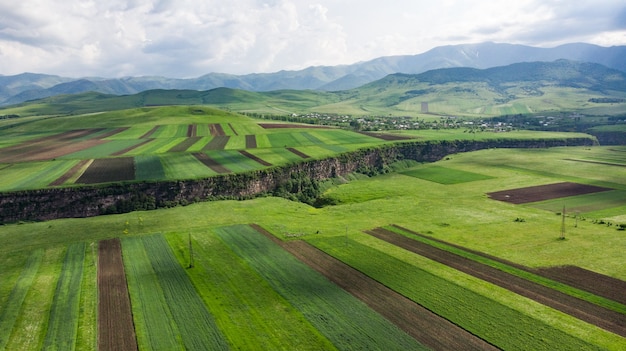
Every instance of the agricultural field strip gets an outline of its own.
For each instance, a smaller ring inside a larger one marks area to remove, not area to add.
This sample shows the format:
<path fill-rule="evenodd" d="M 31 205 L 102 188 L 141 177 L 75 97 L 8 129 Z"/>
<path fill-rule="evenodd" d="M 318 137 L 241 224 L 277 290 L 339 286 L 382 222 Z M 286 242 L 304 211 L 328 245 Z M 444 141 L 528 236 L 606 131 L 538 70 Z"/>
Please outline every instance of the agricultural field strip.
<path fill-rule="evenodd" d="M 255 161 L 264 166 L 268 167 L 272 166 L 272 164 L 264 160 L 257 156 L 256 156 L 245 150 L 240 150 L 239 152 L 246 157 L 251 159 Z"/>
<path fill-rule="evenodd" d="M 477 254 L 433 240 L 430 240 L 397 227 L 392 227 L 388 230 L 380 228 L 366 233 L 401 246 L 408 250 L 429 258 L 505 288 L 600 327 L 622 336 L 626 336 L 626 316 L 623 311 L 625 306 L 617 302 L 570 286 Z"/>
<path fill-rule="evenodd" d="M 263 167 L 261 164 L 237 151 L 231 150 L 222 150 L 220 151 L 213 151 L 208 153 L 211 158 L 233 172 L 243 172 L 261 169 Z"/>
<path fill-rule="evenodd" d="M 242 259 L 226 246 L 224 242 L 212 233 L 194 233 L 193 240 L 194 268 L 186 271 L 208 308 L 214 316 L 217 324 L 231 345 L 231 349 L 244 350 L 299 350 L 303 351 L 336 350 L 330 341 L 315 329 L 298 310 L 293 307 Z M 182 266 L 189 266 L 189 235 L 182 234 L 167 234 L 167 239 Z"/>
<path fill-rule="evenodd" d="M 83 269 L 86 246 L 84 242 L 79 242 L 68 245 L 66 255 L 60 276 L 58 280 L 52 304 L 43 347 L 44 350 L 74 350 L 76 345 L 77 331 L 78 326 Z"/>
<path fill-rule="evenodd" d="M 159 283 L 158 278 L 152 267 L 141 237 L 124 237 L 122 241 L 122 249 L 127 280 L 138 344 L 141 349 L 154 350 L 174 350 L 183 348 L 178 325 L 174 322 L 170 308 L 165 299 L 164 293 Z"/>
<path fill-rule="evenodd" d="M 213 171 L 220 174 L 229 173 L 233 172 L 230 169 L 214 159 L 206 154 L 207 153 L 194 153 L 193 156 L 199 161 L 207 167 L 211 169 Z"/>
<path fill-rule="evenodd" d="M 130 181 L 135 180 L 135 173 L 134 158 L 130 157 L 121 157 L 117 158 L 113 158 L 95 159 L 89 166 L 81 176 L 77 179 L 76 183 L 85 184 L 90 184 L 111 182 L 120 181 Z"/>
<path fill-rule="evenodd" d="M 573 336 L 542 321 L 480 294 L 431 273 L 382 251 L 344 237 L 308 239 L 313 245 L 419 304 L 475 335 L 503 350 L 541 350 L 572 349 L 599 350 L 600 348 L 581 339 Z"/>
<path fill-rule="evenodd" d="M 340 350 L 356 349 L 369 350 L 414 350 L 423 348 L 415 340 L 378 314 L 352 295 L 326 279 L 319 273 L 303 263 L 266 237 L 249 226 L 221 227 L 216 233 L 238 256 L 242 258 L 266 280 L 273 288 L 296 308 L 301 311 L 308 320 Z"/>
<path fill-rule="evenodd" d="M 162 234 L 142 237 L 144 246 L 164 295 L 166 303 L 170 308 L 173 320 L 178 325 L 181 338 L 186 349 L 205 350 L 227 350 L 228 346 L 226 340 L 218 328 L 215 322 L 185 271 L 179 264 Z"/>
<path fill-rule="evenodd" d="M 424 345 L 435 350 L 496 350 L 498 349 L 446 319 L 441 317 L 406 297 L 337 259 L 301 240 L 283 242 L 258 225 L 250 225 L 256 230 L 261 233 L 331 281 L 359 299 Z"/>
<path fill-rule="evenodd" d="M 16 321 L 19 317 L 22 306 L 28 292 L 33 282 L 43 258 L 44 250 L 39 248 L 30 254 L 17 280 L 14 285 L 8 298 L 0 311 L 0 350 L 4 350 L 9 340 Z"/>
<path fill-rule="evenodd" d="M 179 179 L 184 178 L 191 179 L 212 176 L 218 174 L 199 160 L 193 154 L 185 153 L 180 154 L 172 154 L 160 155 L 159 157 L 167 179 Z"/>
<path fill-rule="evenodd" d="M 626 167 L 626 163 L 615 163 L 613 159 L 609 159 L 605 161 L 595 160 L 589 160 L 575 159 L 567 158 L 563 160 L 577 162 L 582 162 L 587 163 L 604 165 L 622 167 Z"/>
<path fill-rule="evenodd" d="M 65 159 L 79 159 L 102 158 L 117 154 L 123 151 L 135 148 L 146 143 L 146 140 L 136 139 L 118 139 L 114 140 L 110 140 L 103 144 L 94 145 L 94 146 L 64 155 L 58 158 Z"/>
<path fill-rule="evenodd" d="M 97 271 L 98 293 L 98 338 L 98 350 L 137 350 L 137 342 L 133 322 L 130 300 L 122 255 L 120 238 L 101 240 L 98 246 L 98 264 Z"/>
<path fill-rule="evenodd" d="M 610 190 L 610 191 L 574 196 L 570 196 L 563 198 L 554 199 L 537 202 L 528 203 L 525 205 L 555 212 L 561 212 L 564 205 L 565 204 L 567 214 L 572 214 L 576 215 L 594 211 L 619 207 L 626 205 L 626 190 Z"/>
<path fill-rule="evenodd" d="M 166 177 L 164 169 L 159 156 L 155 155 L 140 155 L 135 157 L 135 174 L 136 180 L 166 179 Z"/>

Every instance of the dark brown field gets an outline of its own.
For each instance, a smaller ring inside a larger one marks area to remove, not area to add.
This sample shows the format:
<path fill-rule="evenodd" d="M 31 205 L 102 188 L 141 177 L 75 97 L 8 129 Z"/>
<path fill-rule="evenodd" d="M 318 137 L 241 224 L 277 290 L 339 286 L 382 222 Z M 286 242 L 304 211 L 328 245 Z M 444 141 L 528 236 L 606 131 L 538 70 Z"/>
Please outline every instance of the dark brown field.
<path fill-rule="evenodd" d="M 405 249 L 494 284 L 526 297 L 614 333 L 626 337 L 626 315 L 612 311 L 589 302 L 574 297 L 486 265 L 412 239 L 382 228 L 377 228 L 366 232 L 371 235 Z M 405 231 L 411 231 L 401 228 Z M 421 235 L 416 233 L 412 234 Z"/>
<path fill-rule="evenodd" d="M 92 129 L 74 130 L 37 139 L 28 141 L 12 146 L 0 149 L 0 163 L 8 163 L 32 161 L 40 161 L 49 160 L 108 142 L 99 138 L 87 138 L 92 134 L 100 133 L 103 129 L 99 129 Z"/>
<path fill-rule="evenodd" d="M 140 139 L 149 138 L 160 128 L 160 125 L 157 125 L 140 137 Z"/>
<path fill-rule="evenodd" d="M 288 147 L 287 150 L 304 159 L 310 158 L 310 156 L 294 148 L 290 147 Z"/>
<path fill-rule="evenodd" d="M 414 139 L 413 137 L 400 135 L 390 134 L 371 132 L 358 132 L 361 134 L 376 138 L 387 141 L 392 141 L 407 140 Z"/>
<path fill-rule="evenodd" d="M 263 234 L 334 283 L 361 300 L 371 308 L 386 318 L 424 345 L 436 350 L 497 350 L 497 348 L 445 319 L 424 308 L 420 305 L 349 266 L 303 241 L 295 241 L 283 242 L 275 237 L 260 226 L 252 224 L 253 228 Z"/>
<path fill-rule="evenodd" d="M 76 183 L 81 184 L 90 184 L 111 182 L 124 181 L 131 181 L 135 179 L 135 174 L 134 157 L 121 157 L 119 158 L 115 158 L 95 159 L 83 174 L 77 179 Z"/>
<path fill-rule="evenodd" d="M 196 137 L 197 135 L 197 125 L 193 124 L 189 125 L 188 124 L 187 137 Z"/>
<path fill-rule="evenodd" d="M 62 185 L 69 179 L 77 173 L 81 168 L 87 164 L 91 160 L 81 160 L 74 166 L 64 174 L 48 185 L 49 186 L 58 186 Z"/>
<path fill-rule="evenodd" d="M 223 174 L 224 173 L 231 173 L 232 171 L 211 158 L 207 155 L 203 153 L 194 153 L 193 156 L 195 157 L 206 166 L 208 167 L 217 173 Z"/>
<path fill-rule="evenodd" d="M 170 149 L 169 148 L 168 152 L 183 152 L 193 145 L 201 139 L 201 137 L 193 136 L 195 137 L 188 137 L 184 140 Z"/>
<path fill-rule="evenodd" d="M 221 124 L 209 124 L 209 130 L 211 135 L 214 136 L 226 136 L 226 135 Z"/>
<path fill-rule="evenodd" d="M 249 153 L 248 151 L 244 150 L 240 150 L 239 153 L 240 153 L 246 157 L 251 159 L 255 161 L 264 166 L 272 166 L 272 164 L 256 156 Z"/>
<path fill-rule="evenodd" d="M 333 129 L 333 127 L 321 125 L 301 124 L 296 124 L 274 123 L 259 123 L 258 125 L 265 129 L 283 129 L 296 128 L 300 129 L 303 128 L 326 129 Z"/>
<path fill-rule="evenodd" d="M 605 191 L 613 190 L 613 189 L 590 185 L 567 182 L 544 185 L 493 192 L 486 194 L 491 198 L 497 200 L 515 204 L 521 204 L 547 200 L 571 196 L 580 195 Z"/>
<path fill-rule="evenodd" d="M 230 138 L 229 136 L 215 136 L 202 149 L 202 151 L 211 150 L 223 150 Z"/>
<path fill-rule="evenodd" d="M 137 144 L 124 149 L 117 151 L 110 155 L 112 156 L 119 156 L 131 151 L 155 140 L 156 139 L 150 138 L 148 138 Z"/>
<path fill-rule="evenodd" d="M 121 243 L 118 238 L 100 241 L 98 248 L 98 265 L 97 269 L 98 285 L 98 351 L 113 350 L 137 350 L 138 348 L 135 334 L 130 301 L 122 258 Z"/>
<path fill-rule="evenodd" d="M 256 136 L 254 135 L 247 135 L 245 136 L 246 144 L 246 149 L 257 148 Z"/>

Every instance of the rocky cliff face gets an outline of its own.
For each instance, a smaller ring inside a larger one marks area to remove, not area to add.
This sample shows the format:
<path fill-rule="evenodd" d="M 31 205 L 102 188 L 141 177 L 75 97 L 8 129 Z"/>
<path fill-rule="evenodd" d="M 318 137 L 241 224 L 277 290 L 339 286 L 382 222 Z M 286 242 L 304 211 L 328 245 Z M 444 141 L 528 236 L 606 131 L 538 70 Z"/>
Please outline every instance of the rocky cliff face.
<path fill-rule="evenodd" d="M 59 218 L 87 217 L 110 213 L 119 213 L 188 204 L 194 202 L 227 198 L 244 199 L 271 192 L 279 186 L 289 181 L 292 174 L 297 173 L 315 180 L 323 180 L 355 172 L 374 173 L 382 171 L 387 165 L 398 160 L 407 159 L 423 162 L 431 162 L 439 160 L 447 155 L 489 148 L 537 148 L 594 144 L 595 140 L 590 138 L 573 139 L 467 141 L 407 142 L 363 149 L 325 159 L 309 161 L 257 171 L 238 174 L 231 174 L 196 180 L 188 180 L 115 184 L 10 192 L 0 194 L 0 222 L 5 223 L 26 220 L 47 220 Z"/>

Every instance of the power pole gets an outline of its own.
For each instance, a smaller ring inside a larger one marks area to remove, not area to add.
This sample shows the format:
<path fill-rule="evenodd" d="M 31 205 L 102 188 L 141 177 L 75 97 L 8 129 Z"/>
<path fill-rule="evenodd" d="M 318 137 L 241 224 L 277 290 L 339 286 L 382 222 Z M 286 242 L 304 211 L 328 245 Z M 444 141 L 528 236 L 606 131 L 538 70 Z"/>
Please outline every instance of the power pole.
<path fill-rule="evenodd" d="M 566 211 L 565 206 L 563 206 L 562 215 L 561 231 L 560 240 L 564 240 L 565 238 L 565 219 Z"/>
<path fill-rule="evenodd" d="M 190 231 L 188 236 L 189 240 L 189 246 L 190 260 L 188 269 L 189 268 L 193 268 L 194 266 L 194 260 L 192 243 Z"/>

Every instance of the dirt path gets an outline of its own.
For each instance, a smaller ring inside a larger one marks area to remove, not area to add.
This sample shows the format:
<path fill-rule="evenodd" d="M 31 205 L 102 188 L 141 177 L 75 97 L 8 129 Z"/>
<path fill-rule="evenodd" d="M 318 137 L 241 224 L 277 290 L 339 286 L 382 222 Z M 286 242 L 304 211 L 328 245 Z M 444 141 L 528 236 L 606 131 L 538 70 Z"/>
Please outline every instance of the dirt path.
<path fill-rule="evenodd" d="M 119 239 L 102 240 L 99 244 L 98 273 L 98 350 L 138 350 L 135 334 L 131 308 L 122 258 L 121 243 Z"/>
<path fill-rule="evenodd" d="M 309 266 L 319 272 L 331 281 L 361 300 L 374 310 L 424 345 L 435 350 L 498 350 L 497 348 L 391 289 L 364 274 L 303 241 L 294 241 L 284 242 L 278 239 L 257 224 L 251 226 L 269 238 Z"/>
<path fill-rule="evenodd" d="M 382 228 L 367 231 L 367 233 L 380 239 L 456 269 L 504 288 L 592 324 L 622 336 L 626 336 L 626 315 L 621 314 L 580 299 L 571 296 L 494 268 L 420 242 Z"/>

